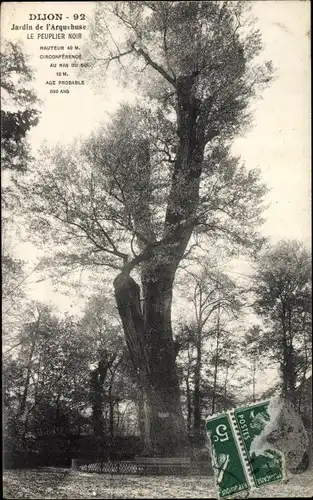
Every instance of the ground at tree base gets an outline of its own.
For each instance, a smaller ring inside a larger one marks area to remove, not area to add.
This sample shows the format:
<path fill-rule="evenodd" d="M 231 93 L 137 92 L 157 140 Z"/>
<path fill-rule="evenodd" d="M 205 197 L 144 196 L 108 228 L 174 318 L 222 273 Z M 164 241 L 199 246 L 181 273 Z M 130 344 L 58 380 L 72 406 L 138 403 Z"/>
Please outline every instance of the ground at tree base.
<path fill-rule="evenodd" d="M 65 469 L 50 468 L 43 471 L 33 469 L 5 471 L 3 475 L 3 498 L 8 499 L 84 499 L 95 498 L 104 499 L 153 498 L 216 498 L 213 478 L 192 476 L 186 477 L 164 476 L 150 476 L 144 477 L 136 475 L 115 475 L 78 472 Z M 304 473 L 292 477 L 287 484 L 281 483 L 264 487 L 254 492 L 249 494 L 248 498 L 279 498 L 313 497 L 313 472 L 311 468 Z"/>

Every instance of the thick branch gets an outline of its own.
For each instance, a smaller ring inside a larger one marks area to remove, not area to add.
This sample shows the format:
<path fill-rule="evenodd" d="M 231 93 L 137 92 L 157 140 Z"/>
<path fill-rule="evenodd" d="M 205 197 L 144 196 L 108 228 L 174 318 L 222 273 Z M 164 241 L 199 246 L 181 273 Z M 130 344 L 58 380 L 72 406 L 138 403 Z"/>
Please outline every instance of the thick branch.
<path fill-rule="evenodd" d="M 170 232 L 167 233 L 162 239 L 147 245 L 145 249 L 133 259 L 129 262 L 126 263 L 123 267 L 122 272 L 124 275 L 128 275 L 134 267 L 152 257 L 154 250 L 159 247 L 180 242 L 182 232 L 190 228 L 190 221 L 187 221 L 186 223 L 178 225 Z"/>
<path fill-rule="evenodd" d="M 143 56 L 147 63 L 157 71 L 170 83 L 175 87 L 176 87 L 176 83 L 175 79 L 170 76 L 161 66 L 154 62 L 146 52 L 141 48 L 137 49 L 135 46 L 135 41 L 132 45 L 132 46 L 136 53 Z"/>

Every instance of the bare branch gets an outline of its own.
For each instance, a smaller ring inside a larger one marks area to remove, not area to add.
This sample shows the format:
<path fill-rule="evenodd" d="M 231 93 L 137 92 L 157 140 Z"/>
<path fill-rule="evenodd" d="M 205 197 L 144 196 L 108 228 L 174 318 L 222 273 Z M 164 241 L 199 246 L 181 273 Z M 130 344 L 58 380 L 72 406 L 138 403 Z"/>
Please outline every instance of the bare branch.
<path fill-rule="evenodd" d="M 21 340 L 16 344 L 11 347 L 5 351 L 4 350 L 3 355 L 5 355 L 9 353 L 11 351 L 17 347 L 22 344 L 23 340 L 23 339 Z"/>
<path fill-rule="evenodd" d="M 120 59 L 125 56 L 130 54 L 134 52 L 134 50 L 133 48 L 121 53 L 119 52 L 118 54 L 110 56 L 111 57 L 105 58 L 94 58 L 93 61 L 106 61 L 106 69 L 108 68 L 110 63 L 115 60 L 117 60 L 121 65 L 121 63 Z"/>

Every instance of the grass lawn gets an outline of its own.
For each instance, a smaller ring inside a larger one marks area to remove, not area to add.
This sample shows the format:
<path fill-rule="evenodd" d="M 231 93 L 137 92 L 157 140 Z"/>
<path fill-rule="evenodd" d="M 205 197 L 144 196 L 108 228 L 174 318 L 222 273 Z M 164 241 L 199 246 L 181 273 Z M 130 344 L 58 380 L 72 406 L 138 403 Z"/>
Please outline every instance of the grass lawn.
<path fill-rule="evenodd" d="M 17 499 L 21 498 L 28 499 L 81 499 L 98 498 L 102 499 L 155 498 L 215 498 L 215 489 L 212 477 L 198 477 L 194 476 L 186 477 L 165 476 L 161 477 L 153 476 L 145 477 L 134 475 L 99 474 L 74 471 L 63 469 L 52 468 L 42 470 L 38 469 L 16 470 L 5 471 L 3 475 L 3 496 L 7 499 Z M 278 498 L 313 497 L 313 471 L 309 470 L 304 473 L 293 477 L 287 484 L 278 484 L 260 488 L 257 492 L 250 493 L 249 498 Z"/>

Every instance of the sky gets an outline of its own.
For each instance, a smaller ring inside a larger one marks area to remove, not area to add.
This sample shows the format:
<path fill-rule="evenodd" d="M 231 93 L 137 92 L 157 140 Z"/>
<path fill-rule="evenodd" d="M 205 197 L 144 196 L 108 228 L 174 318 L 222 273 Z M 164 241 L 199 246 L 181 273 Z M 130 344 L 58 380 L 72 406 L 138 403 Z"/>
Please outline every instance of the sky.
<path fill-rule="evenodd" d="M 264 59 L 271 59 L 276 68 L 276 79 L 262 95 L 262 99 L 253 103 L 254 110 L 254 126 L 246 136 L 235 141 L 234 152 L 239 154 L 248 167 L 260 167 L 263 178 L 271 190 L 267 200 L 271 205 L 266 214 L 267 220 L 262 231 L 274 241 L 284 238 L 297 238 L 309 244 L 311 240 L 310 225 L 310 210 L 311 204 L 310 179 L 310 42 L 308 34 L 310 27 L 310 9 L 309 2 L 303 1 L 253 1 L 253 13 L 258 19 L 258 24 L 263 36 L 264 49 L 263 53 Z M 50 95 L 43 84 L 47 78 L 49 62 L 38 59 L 39 48 L 44 42 L 37 40 L 25 40 L 25 31 L 12 33 L 11 24 L 23 24 L 27 20 L 29 12 L 60 12 L 70 16 L 75 12 L 83 12 L 91 16 L 95 2 L 44 2 L 14 3 L 2 2 L 2 36 L 21 37 L 37 71 L 36 87 L 44 101 L 40 123 L 29 136 L 35 149 L 44 138 L 50 143 L 61 142 L 70 142 L 76 135 L 87 135 L 102 120 L 108 119 L 107 113 L 114 111 L 122 99 L 128 99 L 132 96 L 112 82 L 108 84 L 105 93 L 97 94 L 88 86 L 82 87 L 72 87 L 70 95 Z M 63 40 L 55 43 L 63 44 Z"/>
<path fill-rule="evenodd" d="M 234 142 L 234 152 L 239 155 L 249 168 L 259 167 L 270 190 L 266 200 L 270 205 L 265 214 L 267 220 L 260 231 L 274 243 L 283 238 L 299 239 L 309 246 L 311 241 L 311 230 L 310 113 L 310 3 L 306 1 L 277 0 L 277 1 L 254 1 L 252 11 L 258 19 L 258 26 L 263 36 L 264 49 L 263 54 L 264 59 L 271 59 L 276 69 L 276 79 L 254 105 L 254 127 L 244 136 Z M 47 42 L 26 39 L 26 30 L 11 31 L 12 22 L 19 26 L 28 22 L 28 13 L 61 12 L 70 17 L 75 13 L 93 14 L 94 2 L 3 2 L 1 19 L 2 37 L 23 40 L 26 51 L 30 56 L 30 62 L 36 70 L 36 89 L 43 100 L 41 120 L 29 136 L 34 152 L 44 138 L 49 144 L 70 142 L 77 135 L 87 135 L 118 106 L 122 99 L 133 98 L 124 89 L 118 88 L 116 82 L 109 82 L 104 93 L 96 93 L 90 86 L 72 87 L 69 95 L 54 95 L 48 93 L 45 81 L 51 73 L 48 62 L 38 60 L 39 46 Z M 72 300 L 54 291 L 48 281 L 30 287 L 31 297 L 51 301 L 65 311 L 73 306 Z M 38 251 L 28 243 L 19 245 L 16 250 L 24 260 L 34 260 Z M 249 272 L 249 266 L 243 261 L 238 263 L 237 272 Z M 83 302 L 75 301 L 75 308 L 79 309 Z"/>
<path fill-rule="evenodd" d="M 310 245 L 311 239 L 311 204 L 310 113 L 310 40 L 308 34 L 310 27 L 310 9 L 309 2 L 297 1 L 259 1 L 254 3 L 253 11 L 259 20 L 258 25 L 263 35 L 264 55 L 272 60 L 276 69 L 276 81 L 264 92 L 262 100 L 257 103 L 254 116 L 255 125 L 247 137 L 236 140 L 236 150 L 246 162 L 247 166 L 259 166 L 264 180 L 272 190 L 267 197 L 271 205 L 266 214 L 267 220 L 262 231 L 274 241 L 284 238 L 296 238 Z"/>

